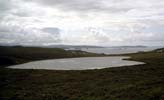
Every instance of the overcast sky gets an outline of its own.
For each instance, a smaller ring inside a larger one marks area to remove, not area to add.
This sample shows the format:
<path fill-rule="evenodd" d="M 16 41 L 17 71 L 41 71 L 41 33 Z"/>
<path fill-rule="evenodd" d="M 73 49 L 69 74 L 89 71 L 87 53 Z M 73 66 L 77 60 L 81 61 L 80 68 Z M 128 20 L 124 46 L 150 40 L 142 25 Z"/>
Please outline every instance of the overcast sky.
<path fill-rule="evenodd" d="M 103 45 L 107 46 L 124 45 L 139 45 L 160 46 L 164 45 L 164 0 L 0 0 L 0 44 L 25 45 L 42 45 L 65 44 L 70 44 L 77 45 L 81 44 L 86 45 Z"/>

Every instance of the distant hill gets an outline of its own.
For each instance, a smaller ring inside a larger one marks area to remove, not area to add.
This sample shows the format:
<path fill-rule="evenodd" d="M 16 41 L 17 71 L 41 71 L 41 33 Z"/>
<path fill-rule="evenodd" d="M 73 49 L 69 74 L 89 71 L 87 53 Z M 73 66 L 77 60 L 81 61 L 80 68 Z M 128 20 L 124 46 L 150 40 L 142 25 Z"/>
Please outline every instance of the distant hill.
<path fill-rule="evenodd" d="M 55 48 L 60 48 L 67 49 L 72 48 L 76 49 L 87 48 L 105 48 L 101 46 L 97 46 L 87 45 L 52 45 L 50 46 L 44 46 L 42 47 Z"/>
<path fill-rule="evenodd" d="M 120 48 L 146 48 L 148 46 L 139 45 L 135 45 L 137 46 L 115 46 L 113 47 Z"/>
<path fill-rule="evenodd" d="M 89 45 L 55 45 L 41 46 L 33 46 L 19 45 L 4 45 L 0 44 L 0 46 L 4 46 L 8 47 L 6 46 L 11 47 L 37 47 L 50 48 L 58 48 L 67 49 L 72 48 L 76 49 L 87 48 L 105 48 L 103 46 L 99 46 Z"/>
<path fill-rule="evenodd" d="M 164 48 L 160 48 L 158 49 L 152 51 L 159 52 L 164 52 Z"/>

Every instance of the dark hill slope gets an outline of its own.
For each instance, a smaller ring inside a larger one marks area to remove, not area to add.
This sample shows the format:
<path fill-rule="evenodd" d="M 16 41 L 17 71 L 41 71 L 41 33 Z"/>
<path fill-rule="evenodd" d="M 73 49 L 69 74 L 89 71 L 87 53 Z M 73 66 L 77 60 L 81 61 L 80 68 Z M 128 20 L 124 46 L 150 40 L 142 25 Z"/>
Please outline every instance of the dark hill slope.
<path fill-rule="evenodd" d="M 63 49 L 59 48 L 49 48 L 33 47 L 27 47 L 15 46 L 11 47 L 7 46 L 0 46 L 0 65 L 5 65 L 18 64 L 31 61 L 37 60 L 52 59 L 63 58 L 80 57 L 96 56 L 100 56 L 99 54 L 91 53 L 80 51 L 75 51 L 71 50 L 67 51 Z"/>

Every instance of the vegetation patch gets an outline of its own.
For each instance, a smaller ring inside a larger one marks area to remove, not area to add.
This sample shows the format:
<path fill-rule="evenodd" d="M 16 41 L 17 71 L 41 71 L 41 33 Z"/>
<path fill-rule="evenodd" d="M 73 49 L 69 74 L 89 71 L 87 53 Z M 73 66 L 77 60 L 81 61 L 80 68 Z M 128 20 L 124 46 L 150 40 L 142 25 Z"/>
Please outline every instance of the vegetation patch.
<path fill-rule="evenodd" d="M 128 66 L 122 67 L 108 68 L 97 70 L 93 70 L 73 71 L 48 70 L 16 69 L 8 69 L 1 66 L 0 75 L 0 99 L 3 100 L 163 100 L 164 98 L 164 52 L 157 52 L 154 51 L 150 52 L 131 54 L 127 54 L 133 58 L 130 59 L 147 63 L 143 65 Z"/>

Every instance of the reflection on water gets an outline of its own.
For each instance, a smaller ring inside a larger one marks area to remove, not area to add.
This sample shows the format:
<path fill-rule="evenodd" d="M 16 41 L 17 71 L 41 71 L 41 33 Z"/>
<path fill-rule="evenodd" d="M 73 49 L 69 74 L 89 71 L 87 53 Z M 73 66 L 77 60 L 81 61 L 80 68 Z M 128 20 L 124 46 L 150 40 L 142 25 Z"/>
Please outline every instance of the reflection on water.
<path fill-rule="evenodd" d="M 75 58 L 59 59 L 49 60 L 45 60 L 32 62 L 18 65 L 13 66 L 9 66 L 8 68 L 12 68 L 25 69 L 44 69 L 61 70 L 77 70 L 94 69 L 98 69 L 112 67 L 124 66 L 127 65 L 127 66 L 132 65 L 145 64 L 141 62 L 132 61 L 124 60 L 121 59 L 125 59 L 129 57 L 116 56 L 114 57 L 91 57 Z"/>

